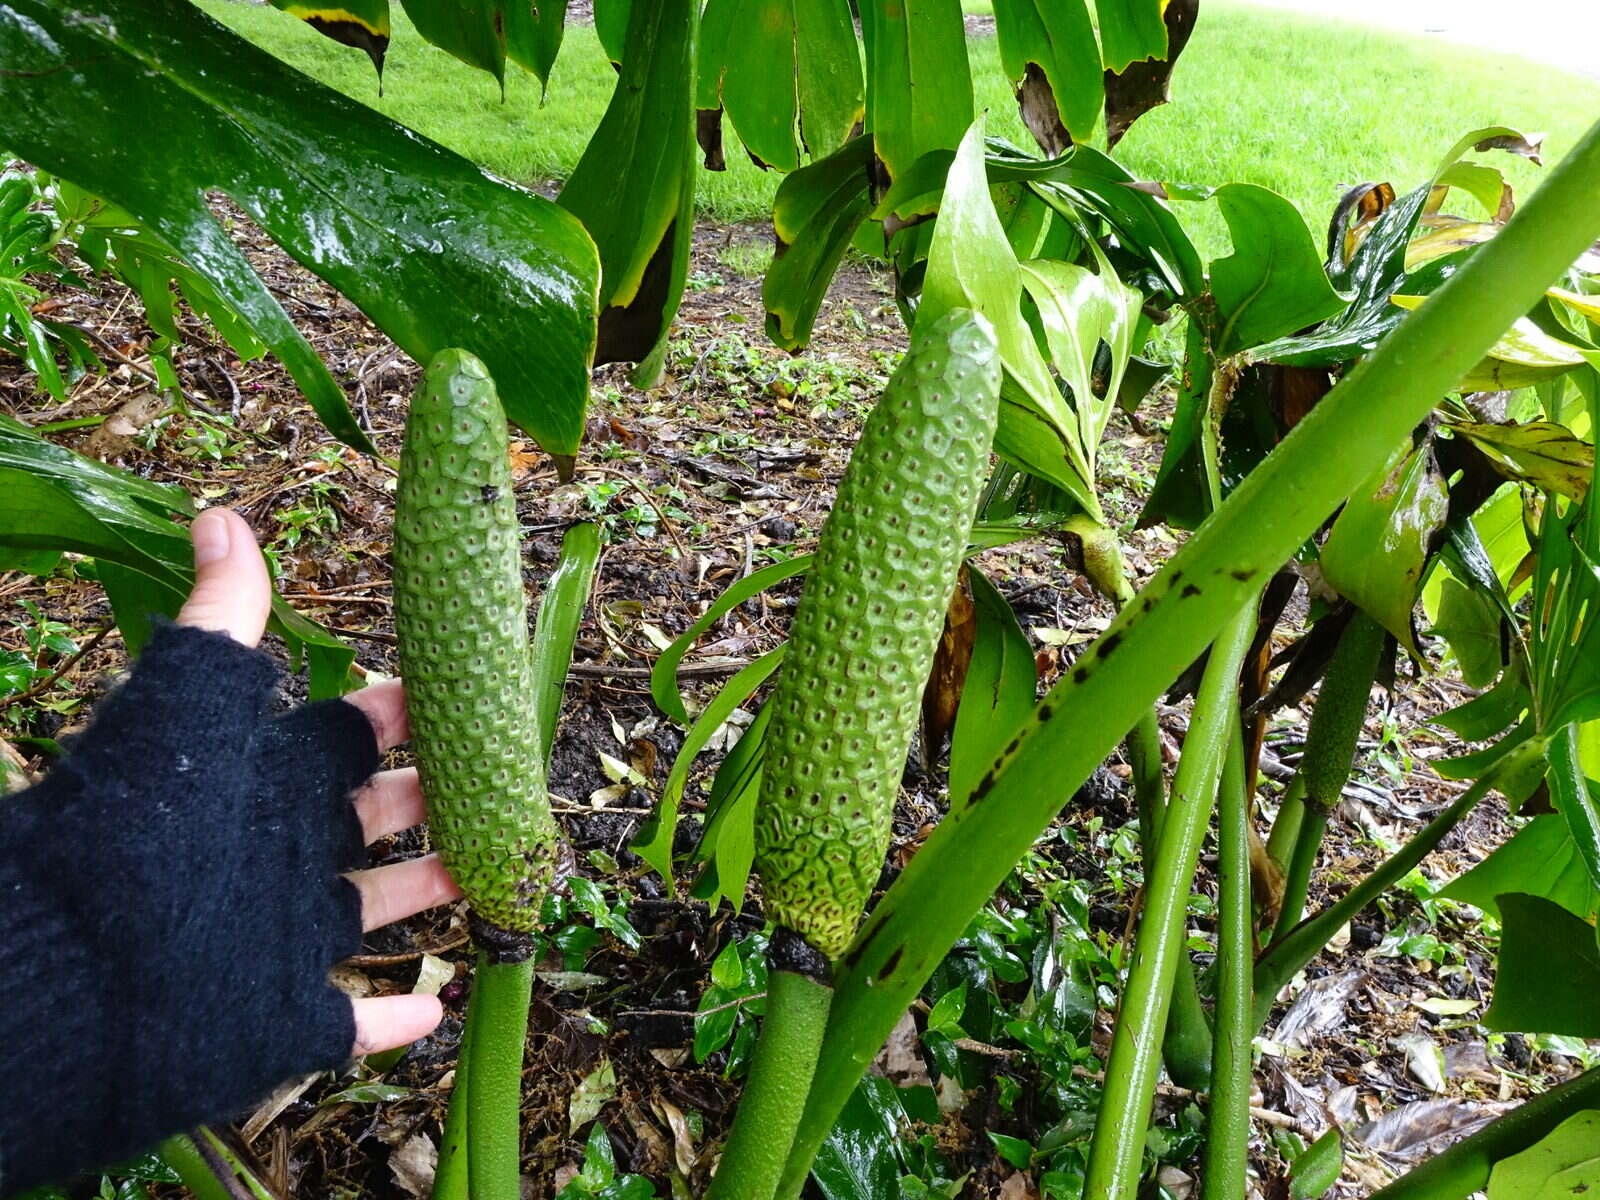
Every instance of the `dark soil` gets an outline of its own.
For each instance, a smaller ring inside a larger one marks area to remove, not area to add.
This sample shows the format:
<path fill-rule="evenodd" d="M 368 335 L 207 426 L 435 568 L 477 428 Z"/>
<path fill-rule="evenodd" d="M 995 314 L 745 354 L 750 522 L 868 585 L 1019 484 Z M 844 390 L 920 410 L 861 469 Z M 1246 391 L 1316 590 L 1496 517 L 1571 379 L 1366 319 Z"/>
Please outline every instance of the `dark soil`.
<path fill-rule="evenodd" d="M 805 358 L 791 361 L 765 343 L 759 279 L 737 271 L 768 243 L 761 229 L 702 226 L 666 381 L 640 392 L 618 367 L 597 372 L 586 447 L 571 483 L 528 441 L 515 443 L 516 487 L 527 536 L 527 579 L 535 595 L 554 564 L 563 527 L 578 518 L 601 518 L 609 537 L 580 639 L 553 760 L 551 788 L 581 869 L 622 890 L 643 948 L 636 953 L 608 940 L 582 968 L 601 983 L 541 975 L 529 1045 L 523 1112 L 529 1197 L 551 1197 L 583 1154 L 568 1108 L 577 1087 L 607 1062 L 616 1079 L 599 1111 L 625 1169 L 653 1176 L 663 1196 L 679 1170 L 698 1192 L 738 1096 L 717 1055 L 699 1066 L 691 1059 L 692 1019 L 714 957 L 731 937 L 760 927 L 758 895 L 738 917 L 668 894 L 627 848 L 669 773 L 683 733 L 651 706 L 647 674 L 662 634 L 675 637 L 729 585 L 774 555 L 810 548 L 861 420 L 904 342 L 888 276 L 858 262 L 842 269 Z M 396 672 L 388 580 L 393 472 L 333 442 L 275 361 L 242 362 L 193 316 L 175 358 L 190 414 L 168 417 L 154 393 L 137 301 L 112 285 L 51 297 L 52 314 L 93 330 L 111 371 L 81 380 L 61 406 L 40 395 L 15 360 L 0 360 L 0 408 L 32 425 L 103 416 L 102 423 L 57 434 L 62 444 L 242 512 L 276 556 L 289 602 L 353 642 L 365 672 Z M 1368 912 L 1307 973 L 1307 987 L 1275 1026 L 1258 1074 L 1261 1195 L 1286 1195 L 1266 1131 L 1278 1125 L 1312 1137 L 1334 1120 L 1371 1138 L 1354 1141 L 1342 1193 L 1355 1196 L 1528 1088 L 1571 1072 L 1570 1059 L 1531 1052 L 1520 1038 L 1491 1051 L 1471 1016 L 1439 1017 L 1416 1005 L 1430 996 L 1486 1000 L 1493 958 L 1472 926 L 1437 930 L 1466 951 L 1461 963 L 1392 955 L 1394 935 L 1429 926 L 1411 898 Z M 366 1073 L 312 1077 L 242 1119 L 240 1139 L 284 1196 L 408 1197 L 445 1113 L 471 958 L 459 904 L 376 932 L 338 981 L 356 995 L 410 990 L 425 952 L 455 964 L 444 1025 L 382 1076 L 407 1092 L 385 1103 L 323 1103 Z M 1462 698 L 1446 682 L 1403 677 L 1385 709 L 1393 770 L 1368 765 L 1330 833 L 1312 902 L 1340 893 L 1381 855 L 1377 839 L 1402 840 L 1451 795 L 1424 762 L 1444 749 L 1422 722 Z M 282 302 L 346 388 L 353 408 L 385 453 L 396 457 L 407 398 L 419 370 L 359 313 L 238 220 L 234 229 Z M 1066 566 L 1062 546 L 1045 539 L 980 559 L 1035 638 L 1044 683 L 1050 683 L 1109 618 L 1111 608 Z M 39 699 L 8 714 L 11 757 L 42 770 L 24 738 L 70 734 L 127 660 L 112 629 Z M 732 611 L 696 647 L 690 693 L 702 703 L 729 673 L 780 642 L 798 588 L 785 585 Z M 111 623 L 101 592 L 87 582 L 0 575 L 8 616 L 21 622 L 23 598 L 87 635 Z M 1116 418 L 1101 454 L 1114 517 L 1129 522 L 1157 464 L 1161 442 Z M 1506 835 L 1504 809 L 1486 804 L 1423 868 L 1437 882 L 1471 866 Z M 920 845 L 943 800 L 942 771 L 909 773 L 889 873 Z M 1027 1197 L 971 1120 L 949 1133 L 976 1168 L 967 1195 Z M 1133 820 L 1122 763 L 1112 760 L 1063 819 Z M 1171 553 L 1172 537 L 1150 530 L 1128 537 L 1131 568 L 1146 577 Z M 1441 1048 L 1446 1075 L 1437 1094 L 1407 1062 L 1417 1034 Z M 417 829 L 374 846 L 375 862 L 411 857 L 427 846 Z M 1268 748 L 1292 761 L 1304 718 L 1284 712 Z M 1094 923 L 1120 936 L 1129 899 L 1107 894 Z M 632 763 L 648 786 L 616 789 L 600 755 Z M 690 822 L 717 755 L 704 754 L 685 795 Z M 222 457 L 210 457 L 204 435 L 224 418 L 233 424 Z M 705 1132 L 693 1144 L 680 1133 L 685 1113 L 700 1113 Z M 1175 749 L 1187 720 L 1180 705 L 1164 721 Z M 5 649 L 22 645 L 20 622 L 0 632 Z M 1169 413 L 1157 399 L 1143 417 L 1159 426 Z M 1373 750 L 1386 740 L 1377 715 L 1368 730 Z M 1073 866 L 1091 880 L 1101 867 L 1087 858 Z"/>

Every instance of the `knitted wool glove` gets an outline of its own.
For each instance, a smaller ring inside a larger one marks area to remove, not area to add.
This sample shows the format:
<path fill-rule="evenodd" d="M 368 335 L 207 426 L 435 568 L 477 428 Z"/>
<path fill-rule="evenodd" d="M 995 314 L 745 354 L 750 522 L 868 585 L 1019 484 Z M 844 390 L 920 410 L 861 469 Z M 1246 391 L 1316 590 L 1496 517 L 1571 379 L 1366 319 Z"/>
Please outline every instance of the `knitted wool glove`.
<path fill-rule="evenodd" d="M 236 1114 L 289 1076 L 342 1064 L 350 1055 L 355 1029 L 351 1002 L 327 981 L 329 967 L 360 948 L 361 927 L 358 890 L 338 874 L 364 863 L 360 826 L 349 797 L 379 763 L 376 740 L 366 715 L 343 700 L 315 703 L 275 718 L 270 711 L 277 671 L 269 657 L 219 634 L 167 625 L 156 632 L 127 682 L 101 704 L 97 717 L 43 783 L 0 800 L 0 943 L 6 957 L 8 1020 L 0 1048 L 0 1195 L 6 1196 L 144 1151 L 164 1136 Z"/>

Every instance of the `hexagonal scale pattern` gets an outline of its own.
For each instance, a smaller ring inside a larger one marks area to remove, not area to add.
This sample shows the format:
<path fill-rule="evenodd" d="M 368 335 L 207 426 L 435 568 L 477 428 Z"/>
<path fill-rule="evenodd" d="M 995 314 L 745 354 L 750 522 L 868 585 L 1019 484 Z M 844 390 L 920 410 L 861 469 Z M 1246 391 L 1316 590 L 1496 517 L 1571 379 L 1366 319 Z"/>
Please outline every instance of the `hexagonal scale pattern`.
<path fill-rule="evenodd" d="M 549 809 L 541 744 L 536 725 L 517 518 L 509 473 L 506 421 L 488 372 L 474 356 L 449 349 L 434 357 L 413 400 L 405 434 L 396 503 L 394 565 L 395 618 L 412 731 L 434 842 L 480 919 L 509 930 L 533 931 L 558 858 L 558 831 Z"/>
<path fill-rule="evenodd" d="M 919 334 L 868 420 L 840 485 L 791 628 L 789 650 L 775 691 L 756 826 L 756 857 L 767 915 L 798 933 L 832 960 L 846 950 L 883 863 L 897 791 L 926 680 L 987 469 L 999 388 L 999 357 L 989 322 L 967 310 L 954 310 Z"/>

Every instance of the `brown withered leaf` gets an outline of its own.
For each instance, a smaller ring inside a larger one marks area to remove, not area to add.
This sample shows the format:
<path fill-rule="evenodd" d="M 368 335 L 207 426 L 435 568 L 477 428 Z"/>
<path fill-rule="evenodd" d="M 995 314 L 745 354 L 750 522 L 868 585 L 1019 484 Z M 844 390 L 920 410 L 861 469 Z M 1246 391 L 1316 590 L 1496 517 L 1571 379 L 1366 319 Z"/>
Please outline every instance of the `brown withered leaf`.
<path fill-rule="evenodd" d="M 924 765 L 930 766 L 936 759 L 954 725 L 960 698 L 971 661 L 977 630 L 977 617 L 967 568 L 964 563 L 959 573 L 922 700 L 922 752 Z"/>
<path fill-rule="evenodd" d="M 1473 149 L 1478 152 L 1498 150 L 1514 154 L 1528 159 L 1537 165 L 1544 165 L 1541 155 L 1544 136 L 1543 132 L 1531 135 L 1511 134 L 1492 136 L 1475 143 Z"/>
<path fill-rule="evenodd" d="M 1168 33 L 1168 48 L 1165 60 L 1151 59 L 1132 63 L 1120 74 L 1105 72 L 1105 108 L 1108 149 L 1113 147 L 1137 118 L 1151 109 L 1167 102 L 1171 73 L 1194 28 L 1199 0 L 1168 0 L 1163 17 Z"/>
<path fill-rule="evenodd" d="M 1322 397 L 1332 390 L 1333 381 L 1327 369 L 1295 366 L 1278 366 L 1273 395 L 1273 400 L 1283 427 L 1293 429 L 1311 410 Z"/>
<path fill-rule="evenodd" d="M 721 108 L 696 110 L 696 138 L 702 152 L 705 169 L 711 171 L 726 171 L 726 166 L 721 125 L 723 112 Z"/>
<path fill-rule="evenodd" d="M 513 478 L 517 479 L 537 469 L 543 456 L 542 452 L 528 442 L 522 441 L 512 441 L 509 450 L 509 462 Z"/>
<path fill-rule="evenodd" d="M 1377 183 L 1366 182 L 1348 189 L 1336 206 L 1330 221 L 1327 247 L 1329 261 L 1336 259 L 1348 263 L 1376 221 L 1393 203 L 1396 197 L 1393 186 L 1387 182 Z"/>
<path fill-rule="evenodd" d="M 1054 158 L 1062 155 L 1073 145 L 1073 139 L 1061 120 L 1052 88 L 1044 72 L 1036 63 L 1027 62 L 1023 79 L 1016 92 L 1020 115 L 1025 125 L 1048 157 Z"/>

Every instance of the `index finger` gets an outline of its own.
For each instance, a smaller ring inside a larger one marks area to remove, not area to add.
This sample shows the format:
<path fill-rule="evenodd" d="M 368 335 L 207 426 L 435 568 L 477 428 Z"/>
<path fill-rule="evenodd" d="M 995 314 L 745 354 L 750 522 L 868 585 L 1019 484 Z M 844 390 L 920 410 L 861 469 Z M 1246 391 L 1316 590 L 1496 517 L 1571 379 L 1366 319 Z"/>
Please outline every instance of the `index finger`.
<path fill-rule="evenodd" d="M 344 699 L 362 711 L 371 722 L 380 752 L 385 751 L 407 740 L 410 735 L 409 722 L 406 710 L 402 683 L 398 680 L 386 680 L 345 695 Z"/>

